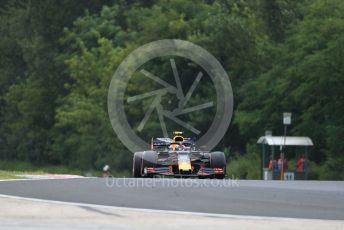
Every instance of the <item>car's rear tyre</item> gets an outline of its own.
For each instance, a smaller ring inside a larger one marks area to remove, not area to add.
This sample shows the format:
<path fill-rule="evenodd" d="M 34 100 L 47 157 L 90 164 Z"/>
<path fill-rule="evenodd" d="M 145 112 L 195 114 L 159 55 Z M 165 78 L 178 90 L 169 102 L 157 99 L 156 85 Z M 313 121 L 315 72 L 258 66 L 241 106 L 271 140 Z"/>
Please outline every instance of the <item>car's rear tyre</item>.
<path fill-rule="evenodd" d="M 132 173 L 133 171 L 133 177 L 137 178 L 142 176 L 142 169 L 143 171 L 142 163 L 142 159 L 143 153 L 141 152 L 135 152 L 133 158 L 133 168 Z"/>
<path fill-rule="evenodd" d="M 143 169 L 147 167 L 154 167 L 154 169 L 157 165 L 158 156 L 157 152 L 153 151 L 144 151 L 142 157 L 142 169 Z M 146 177 L 153 177 L 153 174 L 146 173 Z"/>
<path fill-rule="evenodd" d="M 226 170 L 226 160 L 225 156 L 223 152 L 212 152 L 210 155 L 210 167 L 213 168 L 222 168 L 224 169 L 224 173 L 222 174 L 217 174 L 213 176 L 217 179 L 223 179 L 225 178 Z"/>

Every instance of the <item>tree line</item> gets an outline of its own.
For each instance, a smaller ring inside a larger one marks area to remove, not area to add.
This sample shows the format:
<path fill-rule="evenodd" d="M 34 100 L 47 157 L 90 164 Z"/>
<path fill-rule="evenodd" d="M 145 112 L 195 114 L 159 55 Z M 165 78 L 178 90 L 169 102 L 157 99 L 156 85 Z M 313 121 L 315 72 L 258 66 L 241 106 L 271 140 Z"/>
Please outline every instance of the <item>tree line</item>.
<path fill-rule="evenodd" d="M 230 128 L 217 148 L 224 150 L 230 160 L 246 159 L 253 154 L 255 160 L 260 152 L 255 141 L 269 129 L 276 135 L 283 134 L 282 113 L 286 111 L 293 113 L 293 122 L 288 134 L 299 136 L 310 136 L 315 144 L 310 160 L 322 168 L 321 179 L 344 179 L 344 122 L 343 118 L 344 108 L 344 2 L 340 0 L 303 0 L 299 1 L 285 0 L 263 0 L 259 1 L 231 0 L 204 0 L 198 1 L 178 0 L 120 1 L 108 0 L 63 1 L 49 0 L 2 0 L 0 7 L 0 159 L 27 161 L 37 164 L 65 165 L 82 169 L 97 169 L 108 163 L 117 171 L 130 170 L 132 155 L 119 140 L 113 131 L 107 113 L 107 92 L 112 75 L 120 63 L 132 50 L 152 41 L 171 38 L 190 41 L 206 49 L 217 58 L 229 75 L 234 95 L 234 113 Z M 135 95 L 155 89 L 155 85 L 140 76 L 135 76 L 128 86 L 127 95 Z M 151 101 L 144 101 L 125 109 L 130 123 L 135 128 Z M 184 116 L 203 131 L 207 129 L 213 113 L 209 111 Z M 167 81 L 173 77 L 170 67 L 161 59 L 146 67 Z M 195 105 L 213 96 L 215 91 L 201 85 L 190 103 Z M 155 116 L 140 135 L 147 138 L 160 133 L 159 120 Z M 176 60 L 177 65 L 186 70 L 184 74 L 190 76 L 196 73 L 185 60 Z M 192 80 L 185 80 L 182 88 L 186 90 L 192 85 Z M 168 106 L 169 97 L 164 103 Z"/>

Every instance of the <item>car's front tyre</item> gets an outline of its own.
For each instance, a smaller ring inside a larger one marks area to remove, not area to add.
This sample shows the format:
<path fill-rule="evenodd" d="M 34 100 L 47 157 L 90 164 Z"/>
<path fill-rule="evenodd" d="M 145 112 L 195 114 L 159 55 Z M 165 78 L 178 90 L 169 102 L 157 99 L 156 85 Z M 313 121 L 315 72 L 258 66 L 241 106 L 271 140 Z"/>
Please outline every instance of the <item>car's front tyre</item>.
<path fill-rule="evenodd" d="M 149 167 L 151 167 L 155 168 L 157 166 L 158 156 L 157 152 L 153 151 L 144 151 L 142 154 L 142 169 Z M 147 177 L 153 177 L 153 174 L 147 173 L 144 175 Z"/>
<path fill-rule="evenodd" d="M 142 177 L 142 169 L 143 171 L 142 163 L 142 159 L 143 153 L 141 152 L 135 152 L 133 158 L 133 170 L 132 168 L 133 177 L 138 178 L 138 177 Z"/>
<path fill-rule="evenodd" d="M 210 155 L 210 167 L 215 168 L 222 168 L 224 169 L 224 173 L 222 174 L 216 174 L 213 176 L 217 179 L 223 179 L 225 178 L 226 170 L 226 160 L 225 156 L 223 152 L 212 152 Z"/>

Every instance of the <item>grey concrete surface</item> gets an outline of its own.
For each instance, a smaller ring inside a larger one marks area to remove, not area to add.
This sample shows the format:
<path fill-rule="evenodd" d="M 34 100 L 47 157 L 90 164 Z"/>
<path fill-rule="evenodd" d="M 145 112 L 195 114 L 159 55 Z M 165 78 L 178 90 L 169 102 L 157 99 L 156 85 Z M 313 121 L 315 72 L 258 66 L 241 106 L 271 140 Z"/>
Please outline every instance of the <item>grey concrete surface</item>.
<path fill-rule="evenodd" d="M 85 206 L 65 204 L 59 204 L 48 202 L 37 202 L 37 201 L 0 198 L 1 209 L 0 210 L 0 229 L 4 230 L 33 229 L 48 229 L 52 230 L 59 229 L 100 229 L 141 230 L 164 229 L 169 230 L 173 229 L 204 230 L 222 229 L 235 230 L 244 230 L 248 229 L 261 230 L 271 229 L 278 230 L 302 230 L 306 229 L 319 230 L 327 229 L 336 230 L 342 230 L 344 227 L 344 221 L 322 220 L 289 219 L 281 218 L 246 218 L 245 216 L 237 217 L 220 217 L 205 215 L 181 214 L 158 212 L 144 212 L 118 208 Z"/>
<path fill-rule="evenodd" d="M 151 179 L 117 178 L 113 179 L 93 178 L 83 178 L 81 179 L 54 180 L 0 181 L 0 194 L 61 201 L 95 204 L 113 206 L 153 209 L 197 212 L 244 215 L 280 217 L 326 219 L 331 220 L 344 220 L 344 182 L 293 181 L 249 181 L 178 179 Z"/>

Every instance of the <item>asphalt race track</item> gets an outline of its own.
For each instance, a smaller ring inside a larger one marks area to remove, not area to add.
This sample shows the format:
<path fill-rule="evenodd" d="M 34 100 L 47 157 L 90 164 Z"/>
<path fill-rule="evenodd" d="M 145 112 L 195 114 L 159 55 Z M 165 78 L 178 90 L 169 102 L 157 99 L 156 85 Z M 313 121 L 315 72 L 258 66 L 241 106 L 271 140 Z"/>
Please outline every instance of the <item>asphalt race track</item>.
<path fill-rule="evenodd" d="M 33 180 L 0 181 L 0 194 L 5 195 L 69 202 L 85 203 L 112 206 L 179 211 L 241 215 L 278 217 L 307 218 L 338 220 L 344 220 L 344 182 L 302 181 L 248 181 L 181 179 L 150 179 L 118 178 L 107 179 L 99 178 L 83 178 L 79 179 Z"/>

